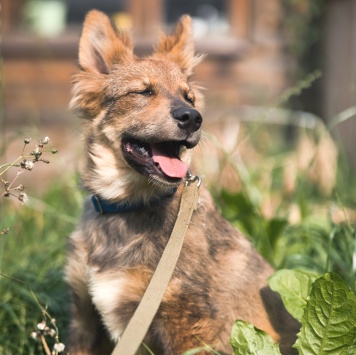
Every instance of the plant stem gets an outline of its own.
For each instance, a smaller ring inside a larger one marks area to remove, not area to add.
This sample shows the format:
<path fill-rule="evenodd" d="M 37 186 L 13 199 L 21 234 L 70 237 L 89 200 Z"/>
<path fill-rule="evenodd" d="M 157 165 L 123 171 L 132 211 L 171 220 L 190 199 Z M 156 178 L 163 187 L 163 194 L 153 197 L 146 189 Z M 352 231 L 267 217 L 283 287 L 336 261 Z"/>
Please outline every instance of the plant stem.
<path fill-rule="evenodd" d="M 25 156 L 22 155 L 19 157 L 12 163 L 3 164 L 0 168 L 1 169 L 5 167 L 7 168 L 5 169 L 4 170 L 0 172 L 0 176 L 1 176 L 9 170 L 20 160 Z"/>
<path fill-rule="evenodd" d="M 51 351 L 50 350 L 43 334 L 41 334 L 41 341 L 46 354 L 47 355 L 51 355 Z"/>

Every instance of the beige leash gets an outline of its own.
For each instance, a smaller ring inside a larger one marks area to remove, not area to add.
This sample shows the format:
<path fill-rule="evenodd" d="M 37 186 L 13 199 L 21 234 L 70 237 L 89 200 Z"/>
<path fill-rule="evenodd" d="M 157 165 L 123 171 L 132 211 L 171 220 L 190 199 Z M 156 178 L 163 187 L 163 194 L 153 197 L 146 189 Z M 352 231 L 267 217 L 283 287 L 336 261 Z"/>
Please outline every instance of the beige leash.
<path fill-rule="evenodd" d="M 182 194 L 178 216 L 169 240 L 156 269 L 140 303 L 124 332 L 119 342 L 112 353 L 112 355 L 135 355 L 144 338 L 161 302 L 167 286 L 171 278 L 180 254 L 186 232 L 190 222 L 193 211 L 197 209 L 198 195 L 198 191 L 201 181 L 199 177 L 195 176 L 190 176 L 188 180 Z"/>

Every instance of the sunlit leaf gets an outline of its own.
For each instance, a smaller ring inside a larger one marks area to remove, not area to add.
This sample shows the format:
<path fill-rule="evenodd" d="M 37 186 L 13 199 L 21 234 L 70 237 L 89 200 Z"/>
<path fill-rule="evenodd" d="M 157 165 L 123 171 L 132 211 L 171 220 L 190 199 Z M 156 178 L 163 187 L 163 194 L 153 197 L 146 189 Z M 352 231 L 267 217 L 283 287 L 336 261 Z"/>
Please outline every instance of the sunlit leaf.
<path fill-rule="evenodd" d="M 312 286 L 312 284 L 320 275 L 309 271 L 295 270 L 279 270 L 269 278 L 268 282 L 272 290 L 278 292 L 281 296 L 284 304 L 289 313 L 295 318 L 300 321 L 302 317 Z"/>
<path fill-rule="evenodd" d="M 234 324 L 232 329 L 230 343 L 233 348 L 233 355 L 276 355 L 280 354 L 279 346 L 273 340 L 268 334 L 263 331 L 256 328 L 251 324 L 240 320 L 236 320 Z"/>
<path fill-rule="evenodd" d="M 350 290 L 346 284 L 337 274 L 332 273 L 328 273 L 316 280 L 312 288 L 310 296 L 301 321 L 302 325 L 301 331 L 298 335 L 298 339 L 294 347 L 299 350 L 299 354 L 354 354 L 356 343 L 356 295 Z"/>

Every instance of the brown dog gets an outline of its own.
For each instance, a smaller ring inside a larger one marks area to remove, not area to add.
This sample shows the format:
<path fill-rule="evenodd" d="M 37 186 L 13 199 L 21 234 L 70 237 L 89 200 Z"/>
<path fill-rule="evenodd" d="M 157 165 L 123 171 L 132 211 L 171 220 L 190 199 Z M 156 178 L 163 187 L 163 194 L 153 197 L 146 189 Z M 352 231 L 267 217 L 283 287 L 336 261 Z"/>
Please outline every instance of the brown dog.
<path fill-rule="evenodd" d="M 78 110 L 85 119 L 86 163 L 82 177 L 84 186 L 95 197 L 85 203 L 83 219 L 71 237 L 71 246 L 66 272 L 72 295 L 72 319 L 67 351 L 71 354 L 109 354 L 120 337 L 141 299 L 161 256 L 176 220 L 184 180 L 189 166 L 180 159 L 182 148 L 192 148 L 199 143 L 202 118 L 198 110 L 202 107 L 201 95 L 190 79 L 192 68 L 201 60 L 194 53 L 190 19 L 187 15 L 181 19 L 173 35 L 162 37 L 153 55 L 146 58 L 136 58 L 128 35 L 117 30 L 106 15 L 94 10 L 87 15 L 80 42 L 79 55 L 80 72 L 75 75 L 71 106 Z M 223 355 L 231 353 L 229 338 L 232 325 L 236 319 L 245 320 L 264 330 L 280 343 L 284 354 L 292 353 L 291 347 L 299 326 L 285 310 L 278 295 L 269 289 L 265 279 L 274 271 L 255 251 L 247 240 L 222 218 L 216 209 L 208 192 L 201 186 L 198 208 L 193 215 L 175 271 L 165 293 L 163 300 L 144 341 L 155 354 L 177 355 L 207 343 Z"/>

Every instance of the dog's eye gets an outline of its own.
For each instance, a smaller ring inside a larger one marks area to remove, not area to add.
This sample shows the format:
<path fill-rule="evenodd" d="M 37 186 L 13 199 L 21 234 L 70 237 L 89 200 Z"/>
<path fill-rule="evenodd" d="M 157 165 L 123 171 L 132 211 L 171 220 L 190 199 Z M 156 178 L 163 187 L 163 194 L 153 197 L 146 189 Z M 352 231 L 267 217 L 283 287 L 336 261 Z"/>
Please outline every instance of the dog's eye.
<path fill-rule="evenodd" d="M 185 100 L 191 104 L 194 105 L 195 101 L 194 95 L 190 94 L 192 93 L 188 93 L 186 94 L 185 95 Z"/>

